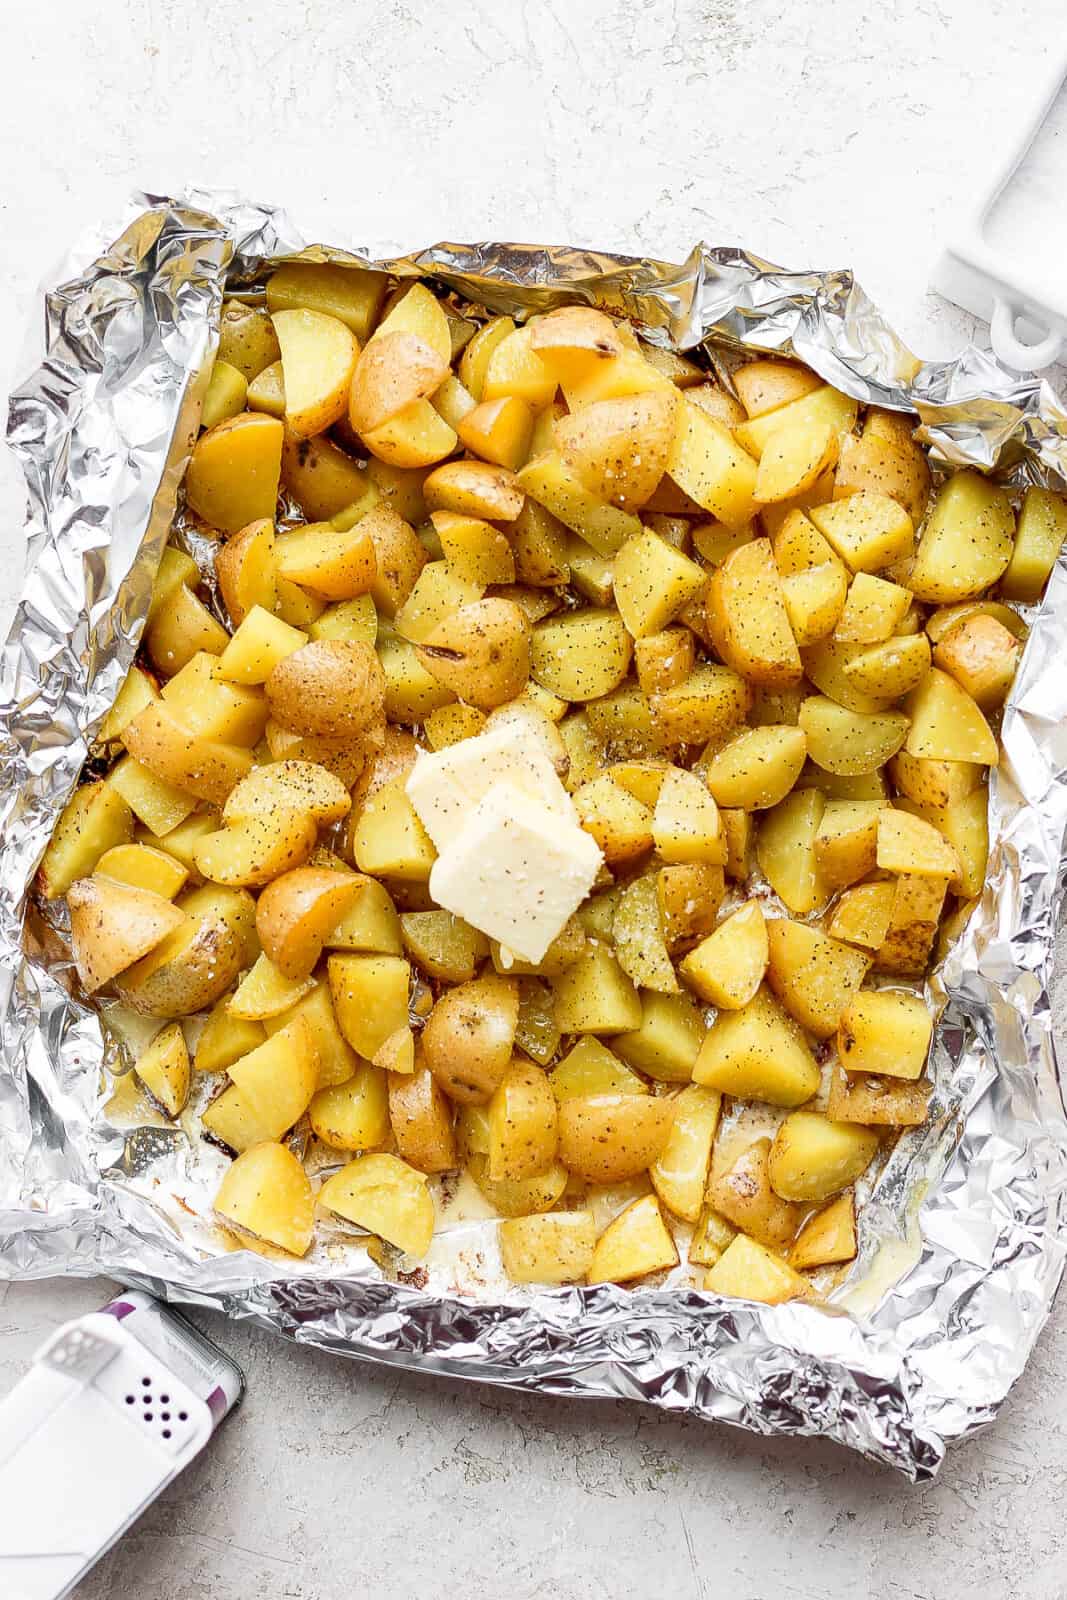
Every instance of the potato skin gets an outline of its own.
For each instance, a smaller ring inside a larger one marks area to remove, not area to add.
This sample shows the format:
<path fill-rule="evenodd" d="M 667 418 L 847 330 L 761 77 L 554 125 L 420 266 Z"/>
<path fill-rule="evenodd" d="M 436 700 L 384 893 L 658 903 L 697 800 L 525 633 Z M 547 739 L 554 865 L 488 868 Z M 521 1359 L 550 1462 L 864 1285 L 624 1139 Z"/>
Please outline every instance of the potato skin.
<path fill-rule="evenodd" d="M 559 1107 L 559 1159 L 569 1171 L 591 1183 L 613 1183 L 637 1176 L 651 1165 L 666 1144 L 675 1114 L 671 1100 L 643 1095 L 610 1094 L 572 1097 Z"/>
<path fill-rule="evenodd" d="M 302 735 L 356 738 L 370 728 L 380 725 L 384 715 L 385 679 L 378 657 L 369 645 L 356 641 L 325 639 L 310 642 L 283 659 L 272 670 L 265 686 L 273 720 Z"/>

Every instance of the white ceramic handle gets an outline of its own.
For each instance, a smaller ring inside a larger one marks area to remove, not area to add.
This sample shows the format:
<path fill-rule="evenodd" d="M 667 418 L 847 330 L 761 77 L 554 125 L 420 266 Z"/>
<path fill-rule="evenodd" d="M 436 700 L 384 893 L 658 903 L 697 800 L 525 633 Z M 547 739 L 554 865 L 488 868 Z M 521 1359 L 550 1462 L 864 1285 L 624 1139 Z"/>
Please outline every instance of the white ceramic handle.
<path fill-rule="evenodd" d="M 1050 330 L 1032 344 L 1020 340 L 1015 330 L 1016 319 L 1024 312 L 1002 297 L 996 297 L 990 324 L 991 343 L 993 351 L 1002 364 L 1018 372 L 1039 371 L 1058 362 L 1065 342 L 1063 334 Z"/>

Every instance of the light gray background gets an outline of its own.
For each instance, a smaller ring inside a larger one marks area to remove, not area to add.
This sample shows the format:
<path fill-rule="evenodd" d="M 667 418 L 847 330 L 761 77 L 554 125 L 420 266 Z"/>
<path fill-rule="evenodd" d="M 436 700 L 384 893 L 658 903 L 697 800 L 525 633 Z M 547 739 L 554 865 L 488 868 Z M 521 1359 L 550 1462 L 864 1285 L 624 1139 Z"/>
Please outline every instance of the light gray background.
<path fill-rule="evenodd" d="M 997 148 L 1046 71 L 1043 49 L 1063 31 L 1064 0 L 1057 0 L 738 0 L 211 0 L 46 0 L 33 6 L 0 1 L 0 376 L 15 369 L 35 285 L 87 224 L 115 212 L 132 186 L 226 185 L 288 206 L 309 235 L 390 247 L 483 237 L 587 243 L 678 258 L 696 238 L 740 243 L 790 266 L 851 266 L 920 354 L 951 355 L 971 330 L 970 320 L 925 292 L 929 269 L 954 205 L 985 182 Z M 1059 1600 L 1067 1593 L 1062 1513 L 1067 1474 L 1062 1425 L 1067 1329 L 1051 1326 L 997 1427 L 949 1462 L 936 1485 L 918 1490 L 825 1444 L 770 1443 L 631 1406 L 524 1399 L 324 1358 L 239 1326 L 212 1325 L 249 1374 L 248 1400 L 214 1445 L 81 1588 L 86 1600 L 452 1600 L 623 1600 L 652 1593 L 676 1600 L 858 1600 L 961 1600 L 972 1595 Z M 100 1303 L 105 1285 L 74 1282 L 0 1288 L 0 1392 L 6 1391 L 49 1328 Z M 0 532 L 0 607 L 17 591 L 21 543 L 13 479 L 8 464 Z M 1030 248 L 1049 235 L 1030 201 L 1002 214 Z"/>

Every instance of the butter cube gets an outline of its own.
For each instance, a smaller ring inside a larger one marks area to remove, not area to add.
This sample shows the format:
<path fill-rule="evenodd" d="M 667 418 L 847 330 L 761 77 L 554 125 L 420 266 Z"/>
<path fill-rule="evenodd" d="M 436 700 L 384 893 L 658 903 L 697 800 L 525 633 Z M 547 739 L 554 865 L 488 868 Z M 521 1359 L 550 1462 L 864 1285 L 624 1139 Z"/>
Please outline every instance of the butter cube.
<path fill-rule="evenodd" d="M 521 726 L 505 725 L 434 752 L 420 751 L 406 785 L 407 795 L 439 853 L 457 838 L 474 810 L 494 785 L 505 781 L 558 816 L 574 821 L 573 805 L 556 772 L 543 742 Z"/>

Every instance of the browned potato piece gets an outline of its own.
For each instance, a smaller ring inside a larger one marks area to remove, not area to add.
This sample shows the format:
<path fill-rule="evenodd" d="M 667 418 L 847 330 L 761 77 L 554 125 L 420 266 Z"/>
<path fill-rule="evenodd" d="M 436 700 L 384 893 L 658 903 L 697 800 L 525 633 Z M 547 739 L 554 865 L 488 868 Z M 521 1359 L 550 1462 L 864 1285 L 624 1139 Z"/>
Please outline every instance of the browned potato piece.
<path fill-rule="evenodd" d="M 803 670 L 783 598 L 781 583 L 768 540 L 756 539 L 732 552 L 712 574 L 707 597 L 707 618 L 713 644 L 722 659 L 744 677 L 773 686 L 798 682 Z"/>
<path fill-rule="evenodd" d="M 250 382 L 269 365 L 279 359 L 280 351 L 272 322 L 265 311 L 236 300 L 224 301 L 221 314 L 217 358 L 236 368 Z"/>
<path fill-rule="evenodd" d="M 490 598 L 465 605 L 437 625 L 416 651 L 420 664 L 438 681 L 468 703 L 487 711 L 516 698 L 525 686 L 530 672 L 530 630 L 523 612 L 512 601 Z"/>
<path fill-rule="evenodd" d="M 656 875 L 657 894 L 663 938 L 672 954 L 701 938 L 714 927 L 718 911 L 725 894 L 724 872 L 722 867 L 699 863 L 686 863 L 663 867 Z"/>
<path fill-rule="evenodd" d="M 559 1159 L 570 1172 L 587 1182 L 601 1184 L 621 1182 L 646 1170 L 660 1154 L 666 1144 L 674 1118 L 674 1105 L 670 1100 L 643 1095 L 607 1094 L 567 1098 L 559 1107 Z"/>
<path fill-rule="evenodd" d="M 789 1013 L 818 1039 L 828 1038 L 834 1033 L 852 996 L 859 988 L 870 966 L 870 958 L 805 924 L 779 918 L 768 923 L 768 982 Z"/>
<path fill-rule="evenodd" d="M 740 1154 L 732 1166 L 710 1184 L 708 1194 L 709 1202 L 740 1231 L 773 1249 L 782 1249 L 791 1243 L 797 1233 L 803 1213 L 802 1207 L 780 1197 L 771 1185 L 769 1173 L 770 1138 L 760 1138 Z"/>
<path fill-rule="evenodd" d="M 449 374 L 448 364 L 441 354 L 413 332 L 399 330 L 380 334 L 369 342 L 359 356 L 352 379 L 348 414 L 351 427 L 360 434 L 380 427 L 413 402 L 431 396 Z"/>
<path fill-rule="evenodd" d="M 185 491 L 190 507 L 209 524 L 227 533 L 234 533 L 259 518 L 273 518 L 277 498 L 284 431 L 281 422 L 260 412 L 241 412 L 202 434 L 194 447 L 185 479 Z"/>
<path fill-rule="evenodd" d="M 283 873 L 264 888 L 257 903 L 256 927 L 264 952 L 286 977 L 297 980 L 310 975 L 335 925 L 360 895 L 361 885 L 358 875 L 338 872 L 328 868 L 305 866 Z"/>
<path fill-rule="evenodd" d="M 233 624 L 237 626 L 255 605 L 273 613 L 277 595 L 275 576 L 273 521 L 267 517 L 248 524 L 218 549 L 215 558 L 215 567 L 221 593 Z"/>
<path fill-rule="evenodd" d="M 557 1100 L 546 1074 L 539 1068 L 516 1057 L 490 1099 L 487 1112 L 489 1141 L 487 1174 L 491 1182 L 525 1180 L 547 1170 L 555 1159 L 557 1146 Z"/>
<path fill-rule="evenodd" d="M 406 1075 L 390 1073 L 388 1083 L 389 1118 L 399 1154 L 414 1167 L 427 1174 L 452 1170 L 458 1163 L 450 1102 L 427 1067 L 417 1062 L 414 1072 Z"/>
<path fill-rule="evenodd" d="M 430 511 L 445 510 L 493 521 L 514 522 L 522 509 L 525 495 L 519 481 L 506 469 L 489 463 L 461 459 L 436 468 L 424 481 L 423 490 L 426 506 Z"/>
<path fill-rule="evenodd" d="M 591 492 L 600 499 L 630 511 L 645 505 L 666 469 L 674 436 L 678 405 L 678 392 L 669 386 L 626 397 L 597 401 L 560 419 L 555 428 L 556 444 L 565 462 Z"/>
<path fill-rule="evenodd" d="M 537 319 L 531 326 L 530 347 L 560 382 L 576 382 L 604 361 L 622 353 L 623 343 L 615 324 L 602 312 L 586 306 L 573 305 L 558 308 Z M 493 329 L 500 339 L 514 330 L 514 324 L 503 328 L 511 319 L 501 318 L 483 330 L 483 335 Z"/>
<path fill-rule="evenodd" d="M 365 643 L 325 638 L 307 643 L 276 664 L 264 685 L 274 720 L 298 734 L 356 738 L 381 722 L 384 715 L 385 679 L 375 651 Z"/>
<path fill-rule="evenodd" d="M 919 1126 L 926 1120 L 930 1088 L 928 1081 L 913 1082 L 870 1074 L 850 1075 L 838 1064 L 833 1071 L 827 1105 L 827 1115 L 836 1121 L 860 1123 L 871 1126 Z"/>
<path fill-rule="evenodd" d="M 223 912 L 217 910 L 195 915 L 191 910 L 170 935 L 122 975 L 116 986 L 123 1001 L 138 1013 L 168 1018 L 183 1017 L 211 1005 L 229 988 L 244 962 L 245 952 L 239 934 Z"/>
<path fill-rule="evenodd" d="M 1003 704 L 1009 692 L 1022 651 L 1022 644 L 995 618 L 978 614 L 961 622 L 942 638 L 933 653 L 934 663 L 953 677 L 983 710 Z"/>
<path fill-rule="evenodd" d="M 88 993 L 95 991 L 158 946 L 185 920 L 182 912 L 161 895 L 104 878 L 79 879 L 67 890 L 67 902 L 70 914 L 71 944 L 79 979 Z"/>
<path fill-rule="evenodd" d="M 437 1001 L 422 1033 L 424 1060 L 443 1089 L 453 1100 L 465 1104 L 485 1104 L 503 1079 L 511 1060 L 518 1018 L 519 995 L 517 981 L 486 972 L 483 976 L 445 991 Z"/>

